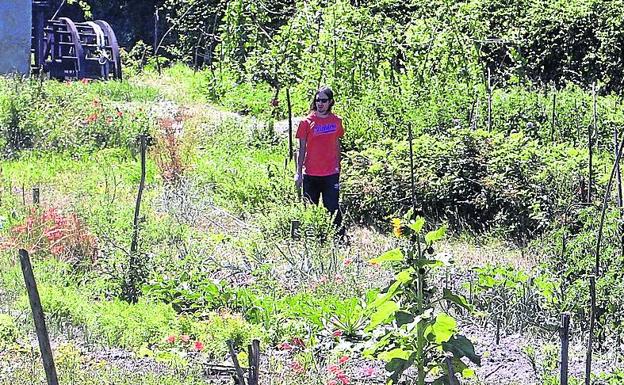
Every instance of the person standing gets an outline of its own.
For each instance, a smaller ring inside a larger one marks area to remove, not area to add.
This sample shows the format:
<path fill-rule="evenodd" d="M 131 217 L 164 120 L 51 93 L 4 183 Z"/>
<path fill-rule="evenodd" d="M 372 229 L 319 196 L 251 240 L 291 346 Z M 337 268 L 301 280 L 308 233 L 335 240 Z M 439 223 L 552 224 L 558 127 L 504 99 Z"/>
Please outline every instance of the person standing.
<path fill-rule="evenodd" d="M 299 140 L 299 151 L 297 161 L 297 171 L 295 175 L 295 182 L 298 189 L 303 187 L 304 197 L 314 204 L 319 204 L 321 194 L 324 207 L 334 216 L 334 223 L 340 236 L 344 236 L 344 229 L 342 225 L 342 216 L 339 206 L 339 182 L 341 151 L 340 139 L 344 136 L 344 131 L 341 118 L 331 112 L 333 106 L 335 102 L 333 91 L 327 86 L 320 88 L 316 93 L 310 107 L 310 114 L 299 123 L 296 136 Z"/>

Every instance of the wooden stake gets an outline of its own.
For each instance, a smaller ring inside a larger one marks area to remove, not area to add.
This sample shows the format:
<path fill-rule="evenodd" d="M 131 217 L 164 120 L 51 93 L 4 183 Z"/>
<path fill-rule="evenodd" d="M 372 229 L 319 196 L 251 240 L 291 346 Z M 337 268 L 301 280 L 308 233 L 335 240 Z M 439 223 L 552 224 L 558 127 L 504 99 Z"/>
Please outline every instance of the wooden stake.
<path fill-rule="evenodd" d="M 552 115 L 551 136 L 551 143 L 554 142 L 554 138 L 556 129 L 556 98 L 557 94 L 555 89 L 553 93 L 552 106 Z"/>
<path fill-rule="evenodd" d="M 569 351 L 569 337 L 570 315 L 569 313 L 563 313 L 561 319 L 562 317 L 562 324 L 560 329 L 561 347 L 561 355 L 560 378 L 560 385 L 568 385 L 568 373 Z"/>
<path fill-rule="evenodd" d="M 135 207 L 133 223 L 133 235 L 132 239 L 130 253 L 136 253 L 138 248 L 138 235 L 139 231 L 140 211 L 140 207 L 142 198 L 142 194 L 144 189 L 145 184 L 146 166 L 146 137 L 143 133 L 140 137 L 140 145 L 141 167 L 141 175 L 138 193 L 137 198 L 135 203 Z"/>
<path fill-rule="evenodd" d="M 589 127 L 588 132 L 589 161 L 588 163 L 589 171 L 588 192 L 587 203 L 592 203 L 593 173 L 593 156 L 594 136 L 597 136 L 597 114 L 596 91 L 596 86 L 595 81 L 592 85 L 593 112 L 592 125 Z"/>
<path fill-rule="evenodd" d="M 487 123 L 488 131 L 491 131 L 492 127 L 492 97 L 491 76 L 491 71 L 489 67 L 489 65 L 487 70 L 488 74 L 487 82 L 488 102 L 488 112 Z"/>
<path fill-rule="evenodd" d="M 38 187 L 34 187 L 32 191 L 32 197 L 33 203 L 34 205 L 38 205 L 40 202 L 40 190 Z"/>
<path fill-rule="evenodd" d="M 21 266 L 28 294 L 36 330 L 38 340 L 47 380 L 48 385 L 58 385 L 58 380 L 51 349 L 43 310 L 41 304 L 39 295 L 28 253 L 25 249 L 20 249 L 19 254 Z"/>
<path fill-rule="evenodd" d="M 259 366 L 260 360 L 259 356 L 260 352 L 259 341 L 260 340 L 254 339 L 251 344 L 248 348 L 249 352 L 248 356 L 249 364 L 249 370 L 248 385 L 259 385 Z"/>
<path fill-rule="evenodd" d="M 620 240 L 620 245 L 621 255 L 624 255 L 624 232 L 622 226 L 622 217 L 623 195 L 621 173 L 619 160 L 616 164 L 616 174 L 617 190 L 618 196 L 617 194 L 618 215 L 620 222 L 617 231 L 619 232 Z M 614 155 L 617 160 L 618 154 L 618 131 L 616 127 L 614 130 Z"/>
<path fill-rule="evenodd" d="M 590 317 L 590 324 L 588 340 L 587 347 L 586 359 L 585 378 L 585 385 L 591 385 L 591 369 L 592 361 L 593 339 L 594 329 L 595 325 L 596 305 L 595 280 L 595 276 L 593 274 L 590 278 L 590 294 L 591 298 Z"/>
<path fill-rule="evenodd" d="M 227 344 L 229 351 L 231 357 L 236 371 L 236 376 L 235 380 L 238 385 L 246 385 L 245 378 L 243 370 L 240 365 L 238 359 L 236 352 L 234 348 L 234 342 L 231 340 L 227 340 Z"/>
<path fill-rule="evenodd" d="M 410 165 L 411 187 L 411 197 L 412 211 L 415 216 L 416 213 L 416 209 L 415 186 L 414 165 L 413 142 L 413 135 L 411 122 L 408 122 L 408 133 L 409 145 Z"/>
<path fill-rule="evenodd" d="M 292 109 L 290 93 L 290 92 L 289 88 L 286 88 L 287 107 L 288 111 L 288 128 L 289 126 L 288 135 L 288 142 L 289 154 L 288 159 L 289 161 L 293 160 L 294 151 L 293 150 L 293 132 Z"/>

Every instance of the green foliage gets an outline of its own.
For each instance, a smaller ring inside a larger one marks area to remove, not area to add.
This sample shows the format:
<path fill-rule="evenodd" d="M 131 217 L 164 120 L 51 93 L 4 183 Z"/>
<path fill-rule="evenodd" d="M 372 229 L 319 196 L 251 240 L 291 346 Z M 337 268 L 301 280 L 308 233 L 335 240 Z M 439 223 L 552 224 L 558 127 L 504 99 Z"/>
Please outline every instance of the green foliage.
<path fill-rule="evenodd" d="M 15 321 L 10 315 L 4 314 L 0 314 L 0 353 L 12 347 L 17 341 L 19 334 Z"/>
<path fill-rule="evenodd" d="M 487 322 L 506 330 L 521 331 L 529 328 L 538 327 L 548 330 L 553 330 L 557 328 L 558 317 L 562 310 L 562 303 L 561 282 L 546 271 L 535 271 L 527 272 L 511 266 L 497 266 L 487 265 L 476 269 L 476 282 L 471 285 L 471 293 L 475 307 L 482 312 Z"/>
<path fill-rule="evenodd" d="M 103 345 L 114 346 L 131 349 L 138 349 L 145 343 L 152 344 L 158 342 L 166 336 L 171 329 L 175 330 L 178 324 L 173 309 L 168 305 L 151 303 L 144 301 L 139 301 L 136 305 L 117 300 L 103 300 L 95 301 L 81 293 L 74 287 L 60 287 L 40 285 L 40 293 L 42 306 L 52 319 L 59 323 L 68 322 L 76 326 L 83 325 L 94 341 Z M 22 299 L 22 306 L 27 307 L 27 301 Z"/>

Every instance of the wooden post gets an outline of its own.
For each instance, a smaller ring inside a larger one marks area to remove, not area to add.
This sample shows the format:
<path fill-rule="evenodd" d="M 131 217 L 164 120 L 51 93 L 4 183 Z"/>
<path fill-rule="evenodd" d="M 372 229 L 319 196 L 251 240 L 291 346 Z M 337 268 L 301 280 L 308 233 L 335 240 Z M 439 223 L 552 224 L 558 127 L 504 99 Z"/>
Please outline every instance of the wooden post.
<path fill-rule="evenodd" d="M 594 136 L 598 137 L 597 136 L 597 114 L 596 91 L 596 86 L 595 81 L 592 85 L 593 112 L 592 125 L 589 126 L 588 133 L 589 160 L 588 164 L 589 170 L 589 176 L 587 203 L 592 203 L 593 173 L 593 156 Z"/>
<path fill-rule="evenodd" d="M 133 234 L 130 252 L 132 253 L 136 253 L 138 248 L 138 241 L 140 210 L 141 201 L 145 183 L 146 167 L 146 138 L 145 134 L 140 134 L 140 145 L 141 167 L 141 175 L 138 193 L 137 198 L 135 203 L 135 207 L 133 225 Z"/>
<path fill-rule="evenodd" d="M 240 365 L 234 347 L 234 342 L 231 340 L 227 340 L 227 344 L 229 351 L 231 357 L 236 371 L 236 379 L 235 377 L 236 384 L 241 385 L 246 385 L 244 374 L 243 370 Z"/>
<path fill-rule="evenodd" d="M 34 205 L 38 205 L 40 202 L 40 190 L 38 187 L 34 187 L 32 191 L 32 197 L 33 203 Z"/>
<path fill-rule="evenodd" d="M 411 122 L 408 122 L 408 134 L 409 144 L 410 166 L 411 188 L 411 202 L 413 215 L 416 215 L 416 209 L 415 186 L 414 165 L 413 142 L 413 135 Z"/>
<path fill-rule="evenodd" d="M 500 341 L 500 332 L 501 324 L 500 320 L 498 316 L 496 316 L 496 321 L 495 319 L 496 327 L 496 332 L 495 341 L 496 345 L 499 345 Z"/>
<path fill-rule="evenodd" d="M 487 81 L 488 103 L 488 112 L 487 123 L 488 131 L 491 131 L 492 127 L 492 97 L 491 76 L 491 71 L 489 67 L 489 65 L 487 71 L 488 76 Z"/>
<path fill-rule="evenodd" d="M 153 47 L 153 51 L 155 54 L 158 47 L 158 37 L 159 17 L 159 11 L 157 6 L 154 13 L 154 32 Z"/>
<path fill-rule="evenodd" d="M 562 317 L 562 324 L 560 329 L 561 347 L 561 355 L 560 378 L 560 385 L 568 385 L 568 373 L 569 351 L 569 337 L 570 315 L 569 313 L 563 313 L 561 319 Z"/>
<path fill-rule="evenodd" d="M 591 299 L 590 314 L 590 323 L 588 339 L 587 348 L 586 358 L 585 377 L 585 385 L 591 385 L 591 373 L 592 357 L 594 330 L 595 326 L 596 310 L 596 304 L 595 281 L 595 277 L 593 274 L 590 278 L 590 295 Z"/>
<path fill-rule="evenodd" d="M 620 163 L 618 160 L 616 163 L 616 173 L 617 191 L 617 195 L 618 215 L 620 222 L 617 231 L 619 232 L 620 240 L 620 249 L 621 255 L 624 255 L 624 233 L 622 225 L 623 213 L 622 214 L 623 199 L 622 180 L 621 176 Z M 618 156 L 618 131 L 616 127 L 614 130 L 614 156 L 617 160 Z"/>
<path fill-rule="evenodd" d="M 258 385 L 259 381 L 259 361 L 260 363 L 259 355 L 260 351 L 259 344 L 259 340 L 254 339 L 251 345 L 248 346 L 248 360 L 249 364 L 248 385 Z"/>
<path fill-rule="evenodd" d="M 26 286 L 33 315 L 36 331 L 45 371 L 48 385 L 58 385 L 58 380 L 51 349 L 43 311 L 36 283 L 29 258 L 28 252 L 24 249 L 20 249 L 19 254 L 21 266 Z"/>
<path fill-rule="evenodd" d="M 556 88 L 553 93 L 552 104 L 552 115 L 551 136 L 551 143 L 553 143 L 556 129 L 556 97 L 557 95 Z"/>
<path fill-rule="evenodd" d="M 133 232 L 130 250 L 129 261 L 129 277 L 126 287 L 125 285 L 124 295 L 125 299 L 131 303 L 135 303 L 138 301 L 139 291 L 138 285 L 141 278 L 138 274 L 142 274 L 142 266 L 139 266 L 140 260 L 138 254 L 138 243 L 140 219 L 140 207 L 145 184 L 146 164 L 146 138 L 145 134 L 140 134 L 141 175 L 137 198 L 136 197 L 133 225 Z"/>
<path fill-rule="evenodd" d="M 288 134 L 288 138 L 289 158 L 288 156 L 289 161 L 293 160 L 294 151 L 293 150 L 293 130 L 292 113 L 292 109 L 290 93 L 289 86 L 286 90 L 287 105 L 288 113 L 288 128 L 289 126 Z"/>

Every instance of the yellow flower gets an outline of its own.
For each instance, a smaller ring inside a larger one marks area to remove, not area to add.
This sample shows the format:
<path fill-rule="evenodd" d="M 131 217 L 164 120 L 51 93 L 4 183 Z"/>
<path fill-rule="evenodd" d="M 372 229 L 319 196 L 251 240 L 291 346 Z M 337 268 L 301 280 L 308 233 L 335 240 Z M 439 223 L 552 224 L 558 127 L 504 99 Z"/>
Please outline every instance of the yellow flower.
<path fill-rule="evenodd" d="M 392 220 L 393 232 L 394 236 L 395 236 L 398 238 L 402 236 L 403 232 L 401 224 L 401 219 L 397 218 L 393 218 Z"/>

